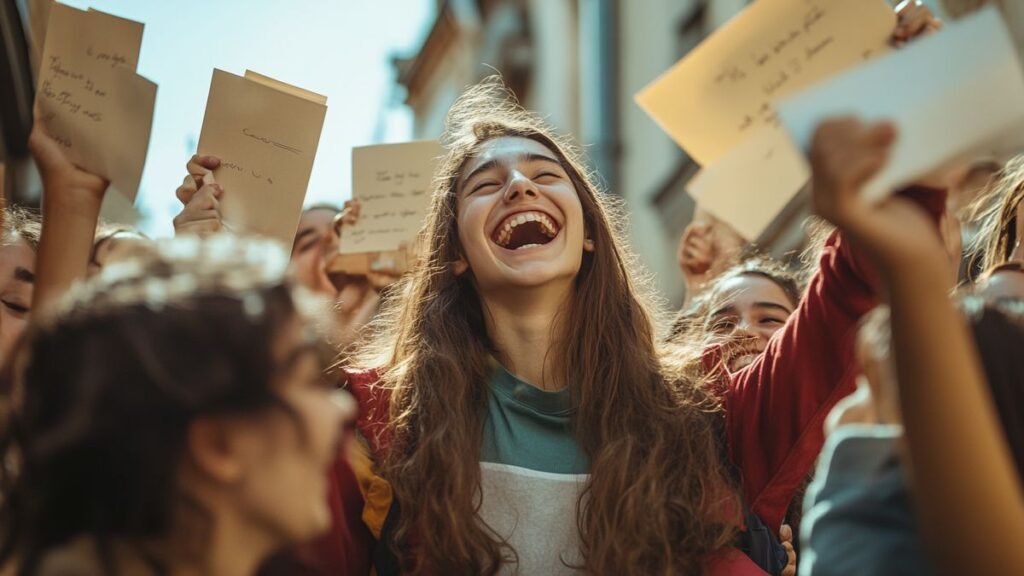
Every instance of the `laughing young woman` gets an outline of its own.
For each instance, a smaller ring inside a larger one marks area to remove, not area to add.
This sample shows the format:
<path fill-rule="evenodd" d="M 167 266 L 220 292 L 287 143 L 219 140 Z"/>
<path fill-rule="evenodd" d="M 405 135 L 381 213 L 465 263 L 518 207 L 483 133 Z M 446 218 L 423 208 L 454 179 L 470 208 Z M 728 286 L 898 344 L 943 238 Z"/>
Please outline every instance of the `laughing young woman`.
<path fill-rule="evenodd" d="M 377 454 L 381 475 L 390 483 L 394 494 L 378 552 L 377 573 L 492 574 L 517 570 L 524 574 L 562 574 L 581 568 L 589 573 L 656 574 L 700 572 L 710 556 L 730 544 L 737 504 L 720 465 L 708 412 L 713 402 L 698 388 L 669 376 L 657 355 L 650 314 L 634 283 L 628 259 L 613 229 L 613 216 L 573 153 L 535 118 L 508 100 L 499 82 L 489 81 L 464 94 L 450 114 L 443 161 L 426 230 L 426 255 L 380 321 L 380 341 L 360 361 L 361 366 L 383 366 L 382 371 L 350 372 L 350 384 L 362 404 L 361 429 Z M 718 562 L 741 564 L 748 574 L 762 573 L 737 552 Z"/>

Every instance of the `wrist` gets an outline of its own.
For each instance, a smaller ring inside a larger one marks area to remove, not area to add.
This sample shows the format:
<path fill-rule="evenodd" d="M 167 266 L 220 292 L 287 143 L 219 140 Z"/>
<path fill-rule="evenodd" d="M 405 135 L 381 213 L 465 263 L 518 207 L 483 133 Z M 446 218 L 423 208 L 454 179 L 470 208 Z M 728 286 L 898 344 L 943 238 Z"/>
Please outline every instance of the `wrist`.
<path fill-rule="evenodd" d="M 44 215 L 58 216 L 69 215 L 87 217 L 94 217 L 98 215 L 103 202 L 103 193 L 98 194 L 94 191 L 78 187 L 59 184 L 53 187 L 47 183 L 43 185 L 45 190 L 42 200 L 42 211 Z M 60 193 L 55 194 L 50 191 L 60 189 Z"/>

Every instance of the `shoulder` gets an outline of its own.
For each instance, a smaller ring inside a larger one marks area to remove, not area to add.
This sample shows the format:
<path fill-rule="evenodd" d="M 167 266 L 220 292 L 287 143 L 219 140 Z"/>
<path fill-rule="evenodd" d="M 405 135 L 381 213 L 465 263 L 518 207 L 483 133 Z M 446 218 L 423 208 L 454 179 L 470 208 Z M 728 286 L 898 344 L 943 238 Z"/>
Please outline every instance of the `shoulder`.
<path fill-rule="evenodd" d="M 372 451 L 376 452 L 387 445 L 385 434 L 390 412 L 390 390 L 382 383 L 379 369 L 347 369 L 342 373 L 346 389 L 355 396 L 359 409 L 359 414 L 357 422 L 357 428 L 370 445 Z"/>

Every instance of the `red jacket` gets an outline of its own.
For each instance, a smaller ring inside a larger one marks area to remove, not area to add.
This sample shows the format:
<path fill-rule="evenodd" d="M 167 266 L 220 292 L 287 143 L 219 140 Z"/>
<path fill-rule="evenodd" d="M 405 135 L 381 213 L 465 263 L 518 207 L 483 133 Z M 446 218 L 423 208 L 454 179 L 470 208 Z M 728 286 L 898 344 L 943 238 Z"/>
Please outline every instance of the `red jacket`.
<path fill-rule="evenodd" d="M 773 337 L 764 353 L 753 363 L 731 376 L 723 392 L 729 456 L 740 470 L 744 495 L 752 510 L 769 527 L 777 531 L 795 492 L 810 472 L 824 442 L 823 422 L 837 401 L 853 392 L 858 369 L 854 357 L 854 342 L 860 319 L 878 304 L 875 275 L 871 266 L 851 248 L 850 242 L 837 232 L 830 236 L 820 257 L 819 270 L 811 280 L 806 293 L 785 326 Z M 937 225 L 945 211 L 946 193 L 913 186 L 899 193 L 920 204 L 933 218 Z"/>

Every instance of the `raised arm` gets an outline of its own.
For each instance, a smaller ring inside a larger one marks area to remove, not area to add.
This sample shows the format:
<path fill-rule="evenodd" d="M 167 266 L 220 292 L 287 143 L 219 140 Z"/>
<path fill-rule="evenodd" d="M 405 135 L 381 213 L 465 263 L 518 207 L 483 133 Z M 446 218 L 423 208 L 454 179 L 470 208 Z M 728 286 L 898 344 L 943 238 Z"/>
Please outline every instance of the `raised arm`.
<path fill-rule="evenodd" d="M 890 298 L 893 342 L 903 418 L 909 449 L 912 483 L 922 531 L 931 548 L 935 566 L 947 574 L 1024 574 L 1024 553 L 1018 545 L 1024 538 L 1024 494 L 982 372 L 978 355 L 968 329 L 950 301 L 947 289 L 947 257 L 940 239 L 922 210 L 898 197 L 874 205 L 860 198 L 859 188 L 884 166 L 892 140 L 892 128 L 885 125 L 866 126 L 853 119 L 825 123 L 816 134 L 816 147 L 842 146 L 858 156 L 858 179 L 847 182 L 815 182 L 815 209 L 857 242 L 875 261 Z"/>
<path fill-rule="evenodd" d="M 44 188 L 42 233 L 37 254 L 36 275 L 33 308 L 41 310 L 57 301 L 76 281 L 86 277 L 101 205 L 108 183 L 103 178 L 78 168 L 67 159 L 60 145 L 49 136 L 37 121 L 31 133 L 29 144 L 42 178 Z"/>
<path fill-rule="evenodd" d="M 854 361 L 854 338 L 861 318 L 878 304 L 876 272 L 870 262 L 844 233 L 836 231 L 828 238 L 819 258 L 819 266 L 797 308 L 783 329 L 776 334 L 760 358 L 733 376 L 725 395 L 730 456 L 742 471 L 744 492 L 753 511 L 772 528 L 777 527 L 799 486 L 804 482 L 824 442 L 823 427 L 825 418 L 837 401 L 852 392 L 858 371 Z M 814 167 L 818 174 L 840 182 L 857 178 L 856 169 L 845 149 L 835 148 L 820 152 L 824 160 Z M 926 208 L 937 227 L 945 206 L 945 192 L 912 186 L 899 193 Z"/>

